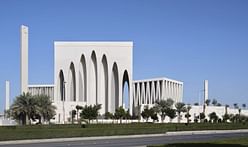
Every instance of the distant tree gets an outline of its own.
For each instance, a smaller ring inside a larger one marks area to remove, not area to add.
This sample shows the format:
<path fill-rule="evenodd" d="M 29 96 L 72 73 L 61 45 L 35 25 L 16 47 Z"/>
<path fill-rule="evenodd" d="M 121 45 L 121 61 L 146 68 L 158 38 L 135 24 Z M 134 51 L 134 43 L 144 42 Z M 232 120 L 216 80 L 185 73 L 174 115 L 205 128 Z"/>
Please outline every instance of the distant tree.
<path fill-rule="evenodd" d="M 204 122 L 205 116 L 205 114 L 204 113 L 200 113 L 200 118 L 201 122 Z"/>
<path fill-rule="evenodd" d="M 229 116 L 226 112 L 223 116 L 223 122 L 228 122 L 226 121 L 230 119 L 230 114 Z"/>
<path fill-rule="evenodd" d="M 221 103 L 217 103 L 216 106 L 222 106 L 222 104 Z"/>
<path fill-rule="evenodd" d="M 76 107 L 77 113 L 76 111 L 77 115 L 77 121 L 79 121 L 78 117 L 79 115 L 79 110 L 82 110 L 83 107 L 79 105 L 76 105 Z"/>
<path fill-rule="evenodd" d="M 187 110 L 185 104 L 181 102 L 177 102 L 175 105 L 176 111 L 178 114 L 178 123 L 180 123 L 181 117 L 181 112 L 187 112 Z"/>
<path fill-rule="evenodd" d="M 213 112 L 209 114 L 209 119 L 210 117 L 211 122 L 217 122 L 218 118 L 218 117 L 215 112 Z"/>
<path fill-rule="evenodd" d="M 107 112 L 104 114 L 105 118 L 106 119 L 113 119 L 113 114 L 109 112 Z"/>
<path fill-rule="evenodd" d="M 152 120 L 153 118 L 153 122 L 158 121 L 158 116 L 157 115 L 158 111 L 157 107 L 154 107 L 150 108 L 149 112 L 150 110 L 150 116 Z"/>
<path fill-rule="evenodd" d="M 121 106 L 115 110 L 115 114 L 114 115 L 116 119 L 120 119 L 120 123 L 122 123 L 122 120 L 126 113 L 124 108 Z"/>
<path fill-rule="evenodd" d="M 150 110 L 147 105 L 144 107 L 144 109 L 141 114 L 141 115 L 146 121 L 147 123 L 150 116 Z"/>
<path fill-rule="evenodd" d="M 243 109 L 246 109 L 246 104 L 242 104 Z"/>
<path fill-rule="evenodd" d="M 157 107 L 160 113 L 161 118 L 162 122 L 163 122 L 166 116 L 166 111 L 167 113 L 168 109 L 172 109 L 172 107 L 174 103 L 174 101 L 170 98 L 169 98 L 165 100 L 156 101 L 156 103 L 155 107 Z"/>
<path fill-rule="evenodd" d="M 217 106 L 218 103 L 216 99 L 213 99 L 212 101 L 212 105 L 215 106 Z"/>
<path fill-rule="evenodd" d="M 237 103 L 234 103 L 233 105 L 235 109 L 238 109 L 239 107 Z"/>
<path fill-rule="evenodd" d="M 189 112 L 190 111 L 192 107 L 189 105 L 188 104 L 186 108 L 187 112 L 185 116 L 187 119 L 187 123 L 189 123 L 189 119 L 191 116 Z"/>
<path fill-rule="evenodd" d="M 91 106 L 93 105 L 87 106 L 87 105 L 82 108 L 82 111 L 80 115 L 81 117 L 81 119 L 88 119 L 89 124 L 91 121 L 92 120 L 97 118 L 99 113 L 99 111 L 101 108 L 101 104 L 99 104 L 97 105 Z"/>
<path fill-rule="evenodd" d="M 166 114 L 170 119 L 170 123 L 172 120 L 173 119 L 176 117 L 176 110 L 174 109 L 169 108 L 166 110 Z"/>
<path fill-rule="evenodd" d="M 210 99 L 207 99 L 205 102 L 207 106 L 209 106 L 211 101 Z"/>
<path fill-rule="evenodd" d="M 199 106 L 199 103 L 197 102 L 193 104 L 195 105 L 193 106 Z"/>

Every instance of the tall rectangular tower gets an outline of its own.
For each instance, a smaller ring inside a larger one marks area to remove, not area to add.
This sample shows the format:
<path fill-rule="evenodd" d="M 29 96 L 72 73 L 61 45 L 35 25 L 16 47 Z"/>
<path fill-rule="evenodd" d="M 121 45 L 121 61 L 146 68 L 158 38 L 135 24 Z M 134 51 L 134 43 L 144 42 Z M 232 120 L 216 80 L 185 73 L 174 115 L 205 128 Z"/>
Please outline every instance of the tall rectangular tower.
<path fill-rule="evenodd" d="M 28 27 L 27 27 L 23 25 L 21 27 L 21 56 L 21 93 L 26 92 L 24 93 L 28 92 Z"/>
<path fill-rule="evenodd" d="M 204 80 L 204 103 L 205 103 L 207 99 L 208 101 L 208 80 Z"/>
<path fill-rule="evenodd" d="M 6 81 L 5 86 L 5 110 L 9 110 L 10 104 L 9 105 L 10 101 L 10 82 L 8 81 Z"/>

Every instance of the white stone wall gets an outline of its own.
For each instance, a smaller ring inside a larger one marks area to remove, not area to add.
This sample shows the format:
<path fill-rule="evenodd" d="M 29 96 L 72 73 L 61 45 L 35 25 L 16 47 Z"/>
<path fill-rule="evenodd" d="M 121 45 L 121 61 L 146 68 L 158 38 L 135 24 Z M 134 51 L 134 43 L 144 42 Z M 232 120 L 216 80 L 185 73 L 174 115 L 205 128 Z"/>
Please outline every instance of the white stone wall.
<path fill-rule="evenodd" d="M 138 80 L 133 82 L 133 96 L 134 106 L 143 105 L 150 105 L 155 104 L 155 101 L 158 100 L 164 100 L 170 98 L 174 100 L 174 102 L 182 102 L 183 90 L 183 82 L 178 81 L 166 78 L 159 78 L 157 79 L 152 79 L 142 80 Z"/>
<path fill-rule="evenodd" d="M 102 104 L 101 115 L 107 111 L 114 112 L 116 108 L 123 105 L 123 81 L 128 81 L 129 85 L 129 98 L 133 97 L 132 96 L 132 56 L 133 42 L 55 42 L 54 45 L 55 50 L 54 51 L 54 81 L 55 85 L 54 90 L 54 101 L 57 108 L 57 112 L 56 121 L 59 122 L 66 121 L 70 116 L 69 112 L 77 105 L 86 105 Z M 132 111 L 132 101 L 129 102 L 130 113 Z"/>

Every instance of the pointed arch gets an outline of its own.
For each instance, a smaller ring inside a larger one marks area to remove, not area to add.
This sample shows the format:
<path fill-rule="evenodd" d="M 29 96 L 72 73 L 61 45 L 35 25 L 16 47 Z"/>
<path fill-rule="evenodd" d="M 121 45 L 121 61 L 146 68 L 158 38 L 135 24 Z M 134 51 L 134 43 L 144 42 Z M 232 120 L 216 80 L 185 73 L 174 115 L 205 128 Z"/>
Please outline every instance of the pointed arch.
<path fill-rule="evenodd" d="M 112 69 L 111 84 L 111 104 L 112 102 L 111 107 L 111 112 L 114 112 L 117 107 L 118 109 L 119 105 L 119 81 L 118 72 L 118 68 L 116 63 L 114 63 Z"/>
<path fill-rule="evenodd" d="M 81 101 L 86 102 L 87 100 L 87 72 L 85 56 L 83 55 L 82 55 L 80 60 L 79 75 L 79 101 L 80 101 L 83 102 Z"/>
<path fill-rule="evenodd" d="M 128 70 L 125 70 L 123 75 L 122 84 L 122 104 L 125 104 L 125 108 L 129 108 L 130 104 L 130 98 L 131 100 L 130 95 L 130 82 L 129 75 L 127 71 Z M 126 95 L 127 93 L 127 97 L 123 97 L 126 96 L 125 93 Z"/>
<path fill-rule="evenodd" d="M 92 94 L 90 98 L 91 100 L 91 104 L 97 104 L 98 102 L 98 98 L 97 100 L 98 95 L 97 91 L 98 92 L 97 86 L 98 84 L 97 74 L 98 76 L 97 65 L 97 60 L 95 51 L 93 51 L 91 55 L 90 71 L 90 88 L 91 94 Z"/>
<path fill-rule="evenodd" d="M 76 81 L 75 72 L 75 68 L 73 63 L 72 61 L 70 65 L 69 80 L 69 96 L 71 101 L 76 101 Z"/>
<path fill-rule="evenodd" d="M 108 100 L 109 102 L 108 97 L 108 65 L 106 55 L 103 55 L 101 62 L 101 82 L 100 87 L 102 92 L 101 94 L 101 98 L 103 101 L 103 102 L 102 106 L 104 111 L 106 112 L 110 111 L 108 109 L 108 102 L 109 104 Z"/>
<path fill-rule="evenodd" d="M 59 94 L 58 92 L 59 96 L 59 98 L 62 102 L 64 100 L 65 102 L 65 95 L 64 97 L 65 87 L 64 83 L 65 85 L 65 83 L 63 70 L 60 70 L 59 75 L 59 85 L 58 83 L 59 87 Z"/>

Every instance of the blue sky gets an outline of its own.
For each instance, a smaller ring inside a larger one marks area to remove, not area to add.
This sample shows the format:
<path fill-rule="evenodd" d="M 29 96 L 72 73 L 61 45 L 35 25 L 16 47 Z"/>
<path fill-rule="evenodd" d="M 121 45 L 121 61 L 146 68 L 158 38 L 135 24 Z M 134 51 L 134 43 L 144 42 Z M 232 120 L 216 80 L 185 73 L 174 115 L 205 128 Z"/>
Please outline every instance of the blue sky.
<path fill-rule="evenodd" d="M 12 99 L 19 94 L 20 82 L 20 33 L 19 29 L 21 24 L 29 25 L 29 84 L 49 84 L 53 83 L 53 41 L 57 40 L 96 41 L 134 41 L 133 58 L 133 71 L 134 79 L 140 79 L 158 77 L 166 77 L 184 81 L 184 102 L 189 103 L 193 103 L 198 101 L 199 91 L 203 89 L 203 80 L 209 79 L 209 95 L 210 99 L 216 98 L 221 104 L 247 103 L 248 97 L 248 65 L 248 1 L 244 0 L 173 0 L 169 1 L 165 0 L 93 0 L 69 0 L 65 1 L 61 0 L 44 0 L 40 1 L 24 0 L 1 0 L 0 5 L 0 107 L 0 112 L 3 110 L 5 93 L 5 80 L 10 80 L 11 84 L 11 95 Z"/>

